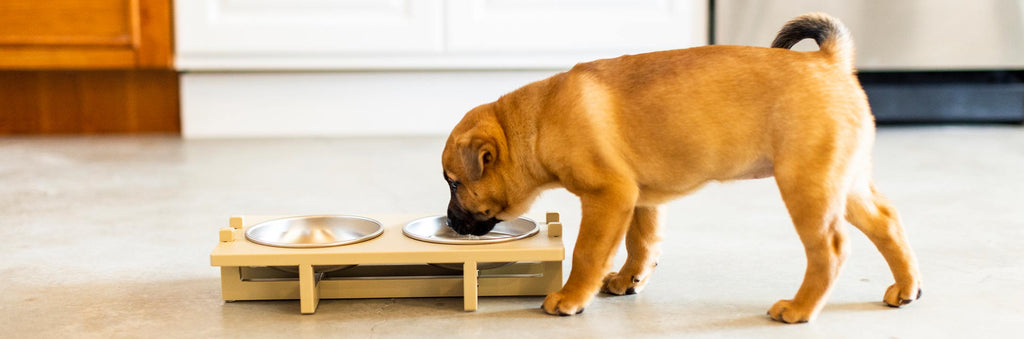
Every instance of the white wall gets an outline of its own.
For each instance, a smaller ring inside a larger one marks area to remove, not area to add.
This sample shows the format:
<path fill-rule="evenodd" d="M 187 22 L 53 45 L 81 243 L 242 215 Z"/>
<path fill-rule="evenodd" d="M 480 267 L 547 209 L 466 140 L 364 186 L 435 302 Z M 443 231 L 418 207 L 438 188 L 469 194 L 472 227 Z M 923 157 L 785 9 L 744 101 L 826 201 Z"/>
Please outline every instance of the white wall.
<path fill-rule="evenodd" d="M 384 135 L 443 135 L 448 133 L 466 111 L 480 104 L 496 100 L 500 96 L 530 82 L 548 77 L 556 71 L 432 71 L 428 72 L 317 72 L 295 73 L 187 73 L 182 76 L 182 130 L 185 138 L 236 137 L 351 136 Z"/>

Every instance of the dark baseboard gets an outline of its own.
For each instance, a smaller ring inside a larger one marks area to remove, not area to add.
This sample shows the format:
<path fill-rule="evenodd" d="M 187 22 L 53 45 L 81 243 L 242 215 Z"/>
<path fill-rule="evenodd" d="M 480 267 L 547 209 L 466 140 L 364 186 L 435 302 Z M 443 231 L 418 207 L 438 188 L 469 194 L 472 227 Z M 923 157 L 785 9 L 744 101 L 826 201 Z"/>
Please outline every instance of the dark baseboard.
<path fill-rule="evenodd" d="M 930 124 L 953 123 L 1024 123 L 1024 71 L 997 70 L 993 71 L 906 72 L 862 72 L 858 74 L 861 83 L 868 97 L 872 110 L 878 124 Z"/>

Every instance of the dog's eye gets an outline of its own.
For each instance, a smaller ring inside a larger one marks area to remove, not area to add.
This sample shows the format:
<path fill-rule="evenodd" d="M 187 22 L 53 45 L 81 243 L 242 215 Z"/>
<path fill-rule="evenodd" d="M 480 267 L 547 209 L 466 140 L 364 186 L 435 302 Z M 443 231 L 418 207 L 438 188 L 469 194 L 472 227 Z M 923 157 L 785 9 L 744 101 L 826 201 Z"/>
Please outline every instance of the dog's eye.
<path fill-rule="evenodd" d="M 450 188 L 451 191 L 453 192 L 457 189 L 461 182 L 457 181 L 451 180 L 447 174 L 448 173 L 443 173 L 444 177 L 444 179 L 448 184 Z"/>

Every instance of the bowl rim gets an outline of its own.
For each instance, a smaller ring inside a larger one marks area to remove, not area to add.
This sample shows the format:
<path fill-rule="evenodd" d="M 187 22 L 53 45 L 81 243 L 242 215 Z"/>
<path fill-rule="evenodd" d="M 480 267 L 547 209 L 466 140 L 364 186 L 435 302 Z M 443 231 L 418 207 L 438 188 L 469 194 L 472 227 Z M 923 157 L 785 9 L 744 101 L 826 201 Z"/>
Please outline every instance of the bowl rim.
<path fill-rule="evenodd" d="M 318 214 L 316 215 L 306 215 L 282 217 L 263 221 L 254 225 L 246 227 L 244 234 L 247 240 L 254 243 L 267 246 L 286 248 L 315 248 L 330 247 L 353 244 L 367 241 L 378 237 L 383 233 L 384 229 L 383 224 L 374 219 L 366 217 L 354 215 L 330 214 Z M 285 243 L 260 240 L 249 234 L 255 230 L 270 224 L 289 220 L 304 219 L 312 219 L 314 218 L 334 218 L 357 219 L 371 222 L 377 226 L 375 231 L 355 239 L 325 243 L 303 244 Z"/>

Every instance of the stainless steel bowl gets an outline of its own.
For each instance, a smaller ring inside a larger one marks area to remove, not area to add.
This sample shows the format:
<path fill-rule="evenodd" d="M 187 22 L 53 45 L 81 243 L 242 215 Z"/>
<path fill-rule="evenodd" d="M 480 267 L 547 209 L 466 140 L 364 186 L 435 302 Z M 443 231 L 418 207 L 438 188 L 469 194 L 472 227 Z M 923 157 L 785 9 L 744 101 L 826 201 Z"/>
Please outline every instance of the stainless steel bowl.
<path fill-rule="evenodd" d="M 380 235 L 383 231 L 382 225 L 377 221 L 364 217 L 340 215 L 314 215 L 283 218 L 266 221 L 250 227 L 245 231 L 245 235 L 248 240 L 261 245 L 291 248 L 312 248 L 338 246 L 352 244 L 372 239 Z"/>
<path fill-rule="evenodd" d="M 537 223 L 527 218 L 519 218 L 515 220 L 499 222 L 491 232 L 480 236 L 470 235 L 460 235 L 448 226 L 446 216 L 433 216 L 418 219 L 410 222 L 403 227 L 403 232 L 406 236 L 418 240 L 432 243 L 466 245 L 499 243 L 526 238 L 536 234 L 540 231 Z"/>

